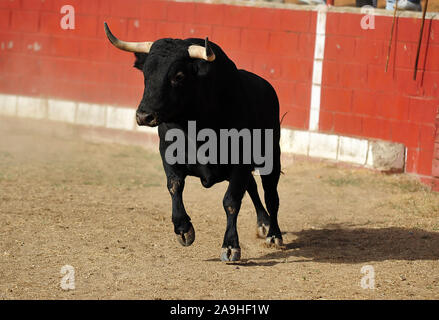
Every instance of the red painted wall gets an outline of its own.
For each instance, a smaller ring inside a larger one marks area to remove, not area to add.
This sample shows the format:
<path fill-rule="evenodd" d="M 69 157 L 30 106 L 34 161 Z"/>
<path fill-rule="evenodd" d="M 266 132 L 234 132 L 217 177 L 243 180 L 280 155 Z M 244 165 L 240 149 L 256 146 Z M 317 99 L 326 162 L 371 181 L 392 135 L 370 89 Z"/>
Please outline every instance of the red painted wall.
<path fill-rule="evenodd" d="M 325 57 L 323 69 L 320 130 L 347 135 L 369 137 L 403 143 L 407 148 L 406 172 L 422 175 L 426 182 L 435 182 L 427 177 L 432 176 L 432 160 L 435 147 L 436 126 L 435 120 L 439 105 L 439 20 L 426 20 L 418 66 L 417 79 L 413 80 L 414 67 L 421 20 L 413 18 L 399 18 L 396 24 L 389 64 L 388 73 L 385 69 L 392 20 L 392 17 L 376 16 L 374 30 L 364 30 L 359 27 L 362 15 L 329 12 L 327 18 Z"/>
<path fill-rule="evenodd" d="M 268 79 L 274 86 L 280 98 L 282 114 L 289 111 L 282 124 L 305 131 L 308 127 L 316 22 L 316 13 L 312 11 L 243 7 L 228 5 L 149 0 L 72 0 L 76 15 L 76 30 L 64 30 L 60 27 L 61 7 L 66 4 L 66 0 L 0 0 L 0 93 L 53 97 L 65 99 L 136 107 L 143 90 L 143 76 L 132 67 L 133 55 L 115 49 L 108 43 L 103 30 L 103 22 L 107 21 L 116 36 L 131 41 L 144 41 L 167 37 L 182 38 L 207 36 L 222 47 L 240 68 L 248 69 Z M 428 182 L 433 183 L 432 175 L 439 176 L 439 168 L 432 173 L 436 130 L 435 120 L 439 103 L 439 20 L 427 21 L 424 35 L 417 81 L 413 81 L 412 77 L 420 19 L 398 18 L 388 73 L 384 72 L 392 17 L 376 16 L 374 30 L 361 30 L 360 25 L 361 14 L 328 12 L 327 18 L 325 55 L 322 84 L 320 131 L 360 137 L 368 137 L 399 142 L 407 146 L 407 172 L 419 174 Z"/>
<path fill-rule="evenodd" d="M 0 0 L 0 20 L 3 25 L 0 34 L 0 42 L 7 44 L 12 41 L 14 47 L 0 51 L 0 92 L 30 95 L 38 95 L 93 102 L 137 106 L 143 90 L 143 76 L 132 67 L 134 60 L 133 55 L 116 49 L 110 45 L 104 34 L 103 22 L 107 21 L 114 34 L 122 39 L 137 41 L 153 40 L 165 37 L 183 38 L 192 37 L 207 37 L 219 44 L 240 68 L 251 70 L 269 79 L 276 88 L 281 100 L 283 111 L 291 110 L 284 122 L 300 129 L 307 129 L 314 42 L 315 12 L 240 7 L 236 6 L 145 0 L 76 0 L 72 2 L 76 11 L 76 30 L 63 30 L 60 26 L 60 8 L 67 2 L 56 0 Z M 36 42 L 41 45 L 40 51 L 34 51 L 32 45 Z"/>

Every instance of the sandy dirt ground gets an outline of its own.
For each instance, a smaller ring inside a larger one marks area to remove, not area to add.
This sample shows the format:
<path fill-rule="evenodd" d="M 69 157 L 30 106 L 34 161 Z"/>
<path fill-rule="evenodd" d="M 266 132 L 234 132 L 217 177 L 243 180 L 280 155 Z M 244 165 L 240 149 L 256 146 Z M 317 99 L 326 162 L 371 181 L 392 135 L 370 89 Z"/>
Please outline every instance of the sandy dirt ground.
<path fill-rule="evenodd" d="M 439 299 L 439 197 L 405 175 L 388 176 L 363 169 L 342 168 L 326 162 L 309 162 L 296 160 L 283 168 L 284 172 L 280 182 L 280 226 L 284 233 L 285 250 L 268 248 L 255 236 L 256 216 L 250 200 L 246 195 L 238 220 L 242 255 L 241 263 L 229 264 L 218 261 L 225 227 L 225 214 L 222 207 L 222 198 L 226 188 L 225 182 L 205 190 L 196 178 L 188 178 L 184 196 L 187 209 L 196 230 L 196 239 L 192 247 L 181 247 L 174 236 L 171 220 L 171 206 L 159 155 L 140 147 L 97 143 L 79 138 L 77 127 L 42 121 L 0 117 L 0 299 L 400 299 Z M 75 289 L 67 291 L 61 288 L 61 267 L 71 265 L 75 271 Z M 362 266 L 373 266 L 375 274 L 375 289 L 362 289 Z"/>

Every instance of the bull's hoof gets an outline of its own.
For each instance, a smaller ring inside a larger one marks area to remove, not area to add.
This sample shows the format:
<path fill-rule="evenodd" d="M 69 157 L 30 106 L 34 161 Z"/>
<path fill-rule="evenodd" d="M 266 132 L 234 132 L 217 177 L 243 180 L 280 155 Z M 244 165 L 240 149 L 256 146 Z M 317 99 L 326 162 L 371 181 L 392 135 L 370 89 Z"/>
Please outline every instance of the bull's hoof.
<path fill-rule="evenodd" d="M 195 231 L 191 223 L 190 229 L 185 233 L 181 232 L 180 234 L 177 234 L 177 239 L 182 246 L 189 246 L 194 242 L 195 238 Z"/>
<path fill-rule="evenodd" d="M 267 247 L 273 247 L 273 246 L 279 249 L 283 249 L 286 247 L 283 245 L 283 241 L 282 238 L 278 238 L 274 236 L 268 236 L 270 237 L 266 237 L 266 239 L 265 243 Z"/>
<path fill-rule="evenodd" d="M 262 239 L 266 238 L 268 233 L 269 227 L 269 225 L 262 224 L 257 226 L 257 237 Z"/>
<path fill-rule="evenodd" d="M 238 261 L 241 259 L 241 249 L 239 248 L 222 248 L 221 259 L 221 261 L 229 262 Z"/>

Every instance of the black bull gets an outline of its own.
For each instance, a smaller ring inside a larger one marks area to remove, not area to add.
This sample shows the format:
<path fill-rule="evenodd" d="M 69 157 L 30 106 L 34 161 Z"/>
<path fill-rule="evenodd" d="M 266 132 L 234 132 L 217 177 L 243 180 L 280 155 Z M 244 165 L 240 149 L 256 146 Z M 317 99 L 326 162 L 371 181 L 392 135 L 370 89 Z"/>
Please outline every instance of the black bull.
<path fill-rule="evenodd" d="M 250 72 L 238 69 L 219 46 L 206 40 L 198 39 L 161 39 L 154 42 L 135 43 L 122 41 L 115 38 L 105 23 L 105 30 L 110 41 L 118 48 L 126 51 L 135 52 L 136 60 L 134 66 L 143 72 L 145 81 L 145 90 L 136 114 L 138 125 L 157 126 L 160 140 L 160 152 L 167 179 L 167 186 L 172 199 L 172 220 L 175 232 L 180 243 L 185 246 L 191 245 L 195 239 L 195 232 L 190 218 L 185 209 L 182 196 L 186 176 L 198 176 L 205 187 L 227 180 L 229 184 L 223 200 L 223 204 L 227 217 L 227 225 L 222 248 L 221 259 L 225 261 L 235 261 L 240 259 L 241 253 L 237 230 L 237 219 L 243 196 L 248 191 L 257 212 L 257 233 L 259 237 L 266 237 L 267 244 L 282 245 L 282 237 L 277 218 L 279 205 L 277 187 L 281 171 L 279 142 L 280 138 L 279 103 L 275 90 L 266 80 Z M 164 139 L 169 129 L 179 129 L 183 131 L 187 143 L 188 137 L 188 121 L 196 121 L 197 131 L 207 127 L 217 132 L 221 129 L 271 129 L 273 133 L 272 164 L 271 174 L 261 175 L 267 211 L 263 206 L 258 193 L 256 182 L 252 174 L 255 168 L 255 163 L 223 164 L 195 164 L 181 163 L 169 164 L 165 157 L 166 150 L 172 142 Z"/>

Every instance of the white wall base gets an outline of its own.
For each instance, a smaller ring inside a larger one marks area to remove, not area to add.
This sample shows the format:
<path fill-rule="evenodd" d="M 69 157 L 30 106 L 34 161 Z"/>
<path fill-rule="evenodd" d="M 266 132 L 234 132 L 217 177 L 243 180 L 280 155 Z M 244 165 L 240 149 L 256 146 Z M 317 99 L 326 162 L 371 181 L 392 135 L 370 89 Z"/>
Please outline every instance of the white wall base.
<path fill-rule="evenodd" d="M 348 137 L 338 135 L 281 128 L 281 148 L 283 153 L 326 159 L 377 169 L 383 171 L 404 171 L 405 161 L 405 146 L 398 143 Z M 140 127 L 135 124 L 135 110 L 131 108 L 60 100 L 10 95 L 0 94 L 0 115 L 39 119 L 46 119 L 79 125 L 83 125 L 146 133 L 147 134 L 157 134 L 157 128 Z"/>

